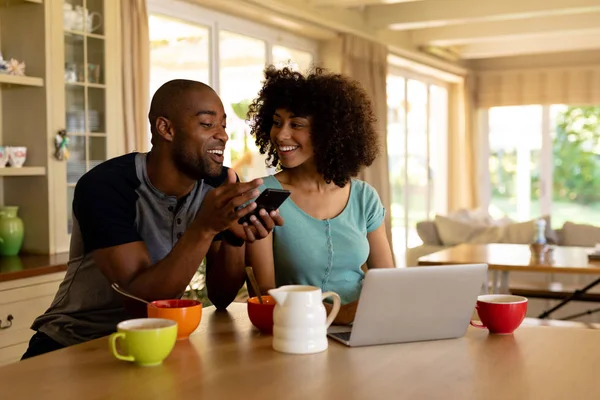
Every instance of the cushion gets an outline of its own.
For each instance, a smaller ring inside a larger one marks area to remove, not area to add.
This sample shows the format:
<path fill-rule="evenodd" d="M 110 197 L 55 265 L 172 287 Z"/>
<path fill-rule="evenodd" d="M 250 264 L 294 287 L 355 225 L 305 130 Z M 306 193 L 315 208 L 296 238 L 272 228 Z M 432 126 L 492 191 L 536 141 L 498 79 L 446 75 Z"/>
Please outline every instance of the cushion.
<path fill-rule="evenodd" d="M 438 232 L 439 237 L 443 245 L 450 246 L 458 245 L 458 244 L 470 242 L 474 237 L 485 230 L 486 226 L 483 222 L 465 222 L 444 216 L 436 215 L 434 222 Z"/>
<path fill-rule="evenodd" d="M 535 232 L 535 220 L 518 223 L 514 223 L 502 226 L 491 226 L 487 227 L 476 235 L 470 240 L 470 243 L 481 243 L 479 244 L 496 243 L 527 244 L 532 242 Z"/>
<path fill-rule="evenodd" d="M 562 229 L 562 241 L 561 245 L 568 246 L 593 247 L 598 243 L 600 243 L 600 227 L 586 224 L 580 224 L 569 222 L 565 222 Z"/>
<path fill-rule="evenodd" d="M 431 245 L 440 246 L 442 243 L 438 234 L 438 232 L 434 221 L 421 221 L 416 224 L 416 229 L 419 236 L 423 242 L 424 245 Z"/>
<path fill-rule="evenodd" d="M 465 243 L 475 243 L 479 244 L 496 243 L 528 244 L 532 242 L 535 234 L 535 220 L 517 223 L 504 221 L 493 224 L 486 223 L 485 220 L 477 220 L 470 222 L 459 221 L 446 217 L 440 216 L 436 216 L 435 223 L 442 244 L 450 246 Z M 550 216 L 544 216 L 546 223 L 545 235 L 547 240 L 552 243 L 557 243 L 558 240 L 555 233 L 550 226 Z"/>
<path fill-rule="evenodd" d="M 489 214 L 486 210 L 480 208 L 475 210 L 461 209 L 453 212 L 447 215 L 447 218 L 457 221 L 467 223 L 472 223 L 482 225 L 489 225 L 494 224 L 494 220 Z"/>

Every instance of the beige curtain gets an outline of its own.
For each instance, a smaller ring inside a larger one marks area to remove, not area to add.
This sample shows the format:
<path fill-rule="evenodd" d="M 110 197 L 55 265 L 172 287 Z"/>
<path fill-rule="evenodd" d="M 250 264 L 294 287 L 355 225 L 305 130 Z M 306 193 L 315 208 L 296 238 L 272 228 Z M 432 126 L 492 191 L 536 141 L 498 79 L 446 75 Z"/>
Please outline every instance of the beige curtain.
<path fill-rule="evenodd" d="M 371 184 L 377 191 L 386 210 L 386 223 L 388 240 L 392 243 L 391 220 L 391 203 L 388 168 L 387 147 L 387 99 L 386 90 L 387 68 L 387 49 L 384 45 L 348 34 L 342 34 L 341 73 L 346 75 L 360 82 L 371 99 L 377 121 L 377 129 L 380 136 L 381 152 L 379 156 L 369 168 L 363 170 L 359 178 Z"/>
<path fill-rule="evenodd" d="M 149 74 L 150 68 L 148 15 L 146 5 L 146 0 L 127 0 L 121 2 L 121 13 L 122 17 L 121 26 L 122 31 L 123 87 L 125 152 L 130 152 L 134 151 L 143 152 L 147 151 L 148 122 L 147 117 L 149 98 Z"/>
<path fill-rule="evenodd" d="M 448 168 L 448 211 L 455 211 L 461 209 L 474 209 L 479 206 L 478 195 L 477 177 L 478 173 L 476 152 L 479 147 L 474 127 L 475 123 L 475 98 L 474 89 L 472 84 L 473 78 L 468 75 L 463 82 L 452 85 L 450 89 L 449 107 Z"/>
<path fill-rule="evenodd" d="M 600 104 L 600 65 L 595 65 L 577 67 L 509 70 L 478 72 L 477 77 L 477 107 L 486 108 L 498 106 L 516 106 L 534 104 Z"/>

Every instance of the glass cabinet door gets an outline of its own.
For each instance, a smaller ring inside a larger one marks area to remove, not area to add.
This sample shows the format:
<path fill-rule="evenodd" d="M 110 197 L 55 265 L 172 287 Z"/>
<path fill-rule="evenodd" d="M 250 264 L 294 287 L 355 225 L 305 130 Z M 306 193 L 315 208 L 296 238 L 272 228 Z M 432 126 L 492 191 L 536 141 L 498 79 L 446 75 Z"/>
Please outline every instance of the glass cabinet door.
<path fill-rule="evenodd" d="M 64 50 L 65 120 L 65 127 L 69 141 L 69 157 L 66 163 L 66 175 L 68 234 L 72 232 L 72 203 L 75 186 L 81 176 L 95 166 L 107 159 L 106 99 L 105 64 L 104 0 L 64 0 L 63 7 Z"/>

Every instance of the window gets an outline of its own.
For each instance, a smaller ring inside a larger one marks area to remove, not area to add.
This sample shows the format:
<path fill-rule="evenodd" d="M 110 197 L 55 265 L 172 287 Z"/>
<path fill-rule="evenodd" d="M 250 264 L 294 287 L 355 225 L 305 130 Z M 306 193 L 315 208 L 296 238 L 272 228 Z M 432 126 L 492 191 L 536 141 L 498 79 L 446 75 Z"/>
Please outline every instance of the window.
<path fill-rule="evenodd" d="M 220 60 L 219 64 L 220 88 L 220 95 L 225 107 L 225 111 L 228 116 L 227 126 L 230 139 L 227 145 L 225 163 L 229 165 L 240 175 L 247 179 L 251 179 L 265 176 L 268 172 L 265 165 L 265 157 L 260 154 L 249 134 L 250 128 L 245 120 L 249 105 L 260 90 L 263 77 L 263 71 L 266 64 L 266 42 L 246 36 L 222 30 L 219 34 Z"/>
<path fill-rule="evenodd" d="M 499 107 L 491 108 L 489 112 L 489 141 L 490 155 L 489 160 L 490 180 L 493 189 L 489 209 L 490 214 L 495 218 L 506 216 L 512 219 L 525 221 L 540 215 L 539 201 L 540 189 L 539 185 L 540 177 L 540 165 L 542 146 L 542 106 L 524 106 L 522 107 Z"/>
<path fill-rule="evenodd" d="M 151 73 L 150 74 L 150 93 L 153 94 L 164 83 L 173 79 L 189 79 L 199 81 L 210 84 L 210 30 L 205 26 L 189 23 L 162 15 L 150 15 L 149 20 Z"/>
<path fill-rule="evenodd" d="M 485 111 L 488 121 L 483 152 L 489 151 L 489 184 L 485 186 L 489 194 L 488 208 L 491 215 L 497 218 L 506 216 L 514 220 L 523 221 L 550 214 L 553 228 L 561 228 L 565 221 L 600 225 L 600 106 L 536 105 L 529 106 L 495 107 Z"/>
<path fill-rule="evenodd" d="M 405 77 L 400 73 L 388 75 L 387 82 L 388 115 L 387 144 L 392 207 L 391 211 L 392 223 L 393 247 L 397 260 L 401 260 L 407 248 L 423 244 L 416 231 L 416 222 L 433 218 L 436 213 L 445 213 L 447 208 L 447 163 L 448 91 L 445 86 Z"/>
<path fill-rule="evenodd" d="M 151 48 L 151 81 L 150 90 L 153 92 L 166 81 L 177 78 L 198 80 L 206 83 L 210 82 L 210 67 L 209 63 L 210 31 L 207 27 L 201 25 L 188 23 L 180 20 L 160 15 L 150 15 L 149 20 L 150 42 Z"/>
<path fill-rule="evenodd" d="M 225 164 L 234 168 L 243 181 L 272 173 L 273 169 L 265 167 L 265 157 L 259 153 L 249 133 L 249 126 L 245 120 L 249 103 L 256 97 L 264 79 L 263 71 L 266 65 L 274 64 L 279 67 L 287 65 L 299 70 L 306 70 L 312 65 L 317 48 L 317 42 L 274 29 L 210 10 L 179 0 L 148 0 L 150 14 L 149 23 L 151 46 L 151 81 L 150 96 L 162 83 L 175 78 L 193 79 L 207 83 L 220 94 L 228 118 L 227 125 L 230 138 L 226 149 Z"/>
<path fill-rule="evenodd" d="M 278 67 L 289 66 L 296 70 L 303 71 L 307 71 L 312 66 L 313 60 L 313 56 L 311 53 L 278 45 L 274 45 L 272 51 L 273 64 Z"/>

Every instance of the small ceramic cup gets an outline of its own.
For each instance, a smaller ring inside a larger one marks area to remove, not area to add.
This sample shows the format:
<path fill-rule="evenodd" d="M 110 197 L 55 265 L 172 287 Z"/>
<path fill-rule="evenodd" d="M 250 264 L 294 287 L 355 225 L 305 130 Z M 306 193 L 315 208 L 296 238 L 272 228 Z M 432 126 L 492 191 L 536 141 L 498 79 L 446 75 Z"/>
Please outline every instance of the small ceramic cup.
<path fill-rule="evenodd" d="M 11 167 L 19 168 L 23 166 L 27 156 L 27 147 L 21 146 L 11 146 L 8 151 L 9 157 L 8 157 Z"/>
<path fill-rule="evenodd" d="M 171 320 L 154 318 L 142 318 L 123 321 L 117 325 L 117 332 L 112 334 L 109 339 L 109 347 L 114 357 L 120 360 L 127 361 L 143 366 L 151 366 L 160 365 L 163 361 L 171 352 L 175 344 L 177 335 L 177 323 Z"/>
<path fill-rule="evenodd" d="M 481 323 L 471 321 L 471 325 L 478 328 L 488 329 L 491 334 L 511 334 L 520 326 L 526 315 L 528 302 L 527 298 L 520 296 L 499 294 L 501 295 L 484 295 L 478 296 L 476 307 Z"/>
<path fill-rule="evenodd" d="M 195 300 L 175 299 L 169 300 L 160 300 L 154 301 L 147 306 L 147 314 L 149 318 L 163 318 L 172 320 L 177 322 L 178 327 L 177 340 L 186 339 L 196 330 L 200 323 L 202 314 L 202 303 Z"/>
<path fill-rule="evenodd" d="M 262 295 L 263 304 L 260 304 L 258 297 L 252 297 L 247 300 L 247 311 L 251 322 L 261 333 L 268 334 L 272 334 L 273 328 L 273 314 L 276 303 L 273 297 Z"/>

